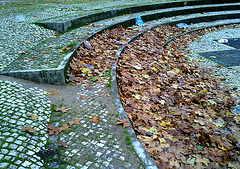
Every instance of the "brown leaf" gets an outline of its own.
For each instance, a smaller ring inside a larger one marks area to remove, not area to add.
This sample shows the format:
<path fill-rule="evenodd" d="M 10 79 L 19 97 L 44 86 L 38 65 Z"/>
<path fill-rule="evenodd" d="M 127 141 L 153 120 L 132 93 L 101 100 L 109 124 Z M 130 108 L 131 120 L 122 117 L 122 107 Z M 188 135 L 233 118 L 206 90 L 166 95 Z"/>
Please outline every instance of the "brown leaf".
<path fill-rule="evenodd" d="M 73 124 L 79 125 L 79 121 L 82 119 L 79 118 L 74 118 L 73 120 L 69 121 L 68 122 L 68 123 L 71 127 Z"/>
<path fill-rule="evenodd" d="M 91 97 L 90 96 L 82 95 L 79 97 L 82 99 L 90 99 Z"/>
<path fill-rule="evenodd" d="M 54 90 L 46 92 L 49 94 L 47 95 L 57 95 L 59 93 Z"/>
<path fill-rule="evenodd" d="M 25 115 L 32 118 L 32 120 L 37 120 L 38 118 L 37 114 L 26 113 L 28 114 Z"/>
<path fill-rule="evenodd" d="M 55 127 L 51 124 L 48 125 L 48 130 L 47 130 L 49 133 L 49 135 L 54 135 L 52 134 L 57 135 L 61 132 L 61 131 L 59 127 Z"/>
<path fill-rule="evenodd" d="M 36 130 L 37 129 L 33 129 L 29 124 L 27 127 L 22 127 L 21 131 L 23 132 L 26 131 L 31 134 L 34 134 Z"/>
<path fill-rule="evenodd" d="M 58 112 L 59 112 L 59 111 L 63 113 L 65 113 L 70 109 L 66 109 L 65 107 L 58 108 L 58 107 L 54 110 Z"/>
<path fill-rule="evenodd" d="M 116 125 L 123 124 L 123 128 L 130 127 L 130 124 L 129 124 L 127 119 L 119 119 L 119 122 L 116 123 Z"/>
<path fill-rule="evenodd" d="M 93 116 L 91 120 L 89 121 L 92 122 L 97 122 L 95 123 L 99 122 L 98 119 L 100 117 L 96 116 Z"/>
<path fill-rule="evenodd" d="M 70 130 L 67 124 L 63 124 L 59 129 L 60 133 L 62 131 L 69 131 Z"/>
<path fill-rule="evenodd" d="M 64 148 L 68 147 L 68 144 L 65 142 L 60 142 L 58 145 L 62 147 L 66 147 Z"/>

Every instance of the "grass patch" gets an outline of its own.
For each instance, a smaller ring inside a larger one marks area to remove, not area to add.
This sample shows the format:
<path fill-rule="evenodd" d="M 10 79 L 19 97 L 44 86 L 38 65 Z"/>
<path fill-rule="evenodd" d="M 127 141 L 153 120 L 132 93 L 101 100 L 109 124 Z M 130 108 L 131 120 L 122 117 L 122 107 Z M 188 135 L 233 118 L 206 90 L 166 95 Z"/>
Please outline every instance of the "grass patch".
<path fill-rule="evenodd" d="M 126 136 L 125 140 L 127 145 L 131 145 L 132 143 L 129 136 Z"/>

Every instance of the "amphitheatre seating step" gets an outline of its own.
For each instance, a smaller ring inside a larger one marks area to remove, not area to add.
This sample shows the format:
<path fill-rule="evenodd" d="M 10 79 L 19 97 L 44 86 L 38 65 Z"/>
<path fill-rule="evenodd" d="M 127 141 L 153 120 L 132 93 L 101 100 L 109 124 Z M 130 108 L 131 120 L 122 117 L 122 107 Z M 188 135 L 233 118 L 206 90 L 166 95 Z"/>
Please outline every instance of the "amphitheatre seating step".
<path fill-rule="evenodd" d="M 189 1 L 171 2 L 167 2 L 156 4 L 144 5 L 132 7 L 118 9 L 100 12 L 82 16 L 74 16 L 68 17 L 70 16 L 64 16 L 57 18 L 48 19 L 43 21 L 38 21 L 37 24 L 41 25 L 47 28 L 55 30 L 60 32 L 64 32 L 87 24 L 114 17 L 122 15 L 130 14 L 149 11 L 164 9 L 174 8 L 179 7 L 188 7 L 206 4 L 210 5 L 208 9 L 204 8 L 199 8 L 193 9 L 189 11 L 188 12 L 184 9 L 178 12 L 173 13 L 170 11 L 168 15 L 185 14 L 194 13 L 192 12 L 198 13 L 202 11 L 205 12 L 209 11 L 222 10 L 227 10 L 240 9 L 236 7 L 238 6 L 230 5 L 225 6 L 226 4 L 223 5 L 222 3 L 233 3 L 240 2 L 236 0 L 228 1 L 225 0 L 217 1 L 208 0 L 210 1 L 199 0 L 196 0 L 194 1 Z M 214 4 L 222 4 L 219 7 Z"/>
<path fill-rule="evenodd" d="M 66 53 L 61 51 L 61 48 L 70 44 L 71 43 L 75 43 L 85 38 L 89 38 L 96 33 L 100 33 L 102 31 L 107 28 L 113 28 L 119 25 L 124 25 L 125 27 L 129 27 L 135 24 L 135 19 L 136 15 L 130 15 L 128 16 L 118 17 L 96 22 L 91 27 L 90 25 L 81 27 L 67 32 L 61 35 L 57 35 L 49 39 L 43 44 L 39 45 L 35 48 L 31 49 L 24 54 L 21 54 L 19 58 L 6 68 L 6 69 L 0 73 L 4 74 L 17 77 L 35 81 L 54 84 L 58 84 L 62 85 L 65 84 L 65 73 L 68 64 L 75 50 L 80 44 L 79 42 L 70 52 Z M 226 8 L 230 8 L 227 11 L 223 9 L 224 5 L 221 4 L 215 5 L 216 7 L 214 11 L 218 8 L 224 11 L 213 12 L 197 13 L 189 7 L 178 8 L 174 8 L 171 12 L 178 11 L 177 14 L 179 14 L 179 11 L 188 11 L 189 15 L 185 15 L 181 14 L 176 16 L 163 18 L 165 16 L 164 13 L 168 15 L 170 9 L 164 12 L 159 10 L 153 11 L 149 13 L 144 14 L 140 13 L 144 21 L 157 20 L 153 22 L 149 22 L 149 25 L 163 23 L 174 24 L 182 22 L 190 24 L 190 23 L 207 22 L 213 21 L 221 19 L 233 19 L 240 18 L 240 10 L 230 10 L 231 9 L 239 8 L 240 3 L 229 4 L 225 4 Z M 202 10 L 205 9 L 210 9 L 210 5 L 202 5 L 194 7 Z M 193 14 L 189 14 L 192 12 Z"/>

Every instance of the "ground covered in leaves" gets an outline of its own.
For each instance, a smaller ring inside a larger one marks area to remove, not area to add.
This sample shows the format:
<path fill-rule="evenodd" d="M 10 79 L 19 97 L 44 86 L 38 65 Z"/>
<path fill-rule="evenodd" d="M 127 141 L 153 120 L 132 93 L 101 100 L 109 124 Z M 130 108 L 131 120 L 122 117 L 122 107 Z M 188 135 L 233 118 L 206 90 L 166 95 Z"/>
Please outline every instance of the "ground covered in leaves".
<path fill-rule="evenodd" d="M 168 26 L 161 26 L 145 33 L 127 46 L 119 59 L 118 64 L 117 76 L 120 96 L 124 107 L 138 137 L 156 164 L 160 168 L 204 168 L 208 167 L 215 168 L 227 167 L 234 168 L 240 168 L 238 161 L 240 161 L 239 148 L 240 139 L 239 126 L 240 116 L 231 113 L 233 105 L 235 107 L 235 100 L 231 95 L 231 90 L 225 89 L 223 83 L 216 79 L 210 76 L 210 70 L 205 68 L 199 68 L 197 63 L 188 60 L 185 54 L 187 45 L 189 43 L 197 37 L 215 29 L 213 28 L 195 32 L 176 39 L 165 47 L 161 47 L 163 43 L 170 38 L 186 30 Z M 69 66 L 67 82 L 71 84 L 78 84 L 85 83 L 86 80 L 108 83 L 109 78 L 106 75 L 111 65 L 117 60 L 114 56 L 118 48 L 131 36 L 135 33 L 132 29 L 118 28 L 96 36 L 87 43 L 81 46 Z"/>

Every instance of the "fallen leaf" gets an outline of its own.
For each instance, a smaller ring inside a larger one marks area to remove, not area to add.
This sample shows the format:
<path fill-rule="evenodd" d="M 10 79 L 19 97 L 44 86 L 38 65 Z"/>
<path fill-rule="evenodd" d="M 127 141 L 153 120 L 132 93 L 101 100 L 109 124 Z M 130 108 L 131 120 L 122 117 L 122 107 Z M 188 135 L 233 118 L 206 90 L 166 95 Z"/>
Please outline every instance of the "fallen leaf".
<path fill-rule="evenodd" d="M 130 124 L 129 124 L 127 119 L 122 119 L 120 120 L 119 118 L 119 122 L 116 123 L 116 125 L 123 124 L 123 128 L 130 127 Z"/>
<path fill-rule="evenodd" d="M 92 50 L 92 47 L 89 41 L 84 40 L 84 45 L 87 49 Z"/>
<path fill-rule="evenodd" d="M 80 69 L 82 73 L 86 74 L 92 71 L 90 70 L 92 69 L 86 68 L 82 68 Z"/>
<path fill-rule="evenodd" d="M 79 118 L 74 118 L 73 120 L 69 121 L 68 122 L 68 123 L 71 127 L 73 124 L 79 125 L 79 121 L 82 119 Z"/>
<path fill-rule="evenodd" d="M 37 120 L 38 118 L 37 114 L 26 113 L 28 114 L 25 115 L 32 118 L 32 120 Z"/>
<path fill-rule="evenodd" d="M 82 99 L 90 99 L 91 97 L 90 96 L 82 95 L 79 97 Z"/>
<path fill-rule="evenodd" d="M 47 94 L 50 95 L 57 95 L 59 93 L 54 90 L 51 91 L 48 91 Z"/>
<path fill-rule="evenodd" d="M 142 70 L 143 69 L 141 65 L 142 64 L 136 64 L 131 66 L 135 67 L 134 68 L 138 70 Z"/>
<path fill-rule="evenodd" d="M 66 107 L 57 108 L 59 107 L 55 108 L 55 111 L 65 113 L 70 109 L 66 109 Z"/>
<path fill-rule="evenodd" d="M 31 134 L 34 134 L 36 130 L 37 129 L 33 129 L 29 124 L 27 127 L 22 127 L 21 131 L 23 132 L 26 131 Z"/>
<path fill-rule="evenodd" d="M 60 142 L 58 145 L 62 147 L 66 147 L 64 148 L 68 147 L 68 144 L 65 142 Z"/>
<path fill-rule="evenodd" d="M 195 164 L 195 160 L 197 160 L 193 157 L 191 157 L 187 159 L 187 163 L 192 165 L 193 167 Z"/>
<path fill-rule="evenodd" d="M 27 63 L 34 60 L 32 59 L 26 59 L 22 62 L 27 62 Z"/>
<path fill-rule="evenodd" d="M 59 127 L 55 127 L 51 124 L 48 125 L 48 130 L 47 130 L 49 133 L 49 135 L 53 135 L 54 133 L 55 136 L 59 134 L 61 131 Z"/>
<path fill-rule="evenodd" d="M 96 116 L 93 116 L 91 120 L 89 121 L 92 122 L 97 122 L 95 123 L 99 122 L 98 119 L 100 117 Z"/>
<path fill-rule="evenodd" d="M 64 124 L 59 128 L 60 132 L 63 131 L 69 131 L 70 130 L 67 124 Z"/>
<path fill-rule="evenodd" d="M 210 161 L 208 159 L 199 157 L 200 156 L 193 156 L 196 157 L 196 163 L 204 163 L 207 167 L 209 165 Z"/>

